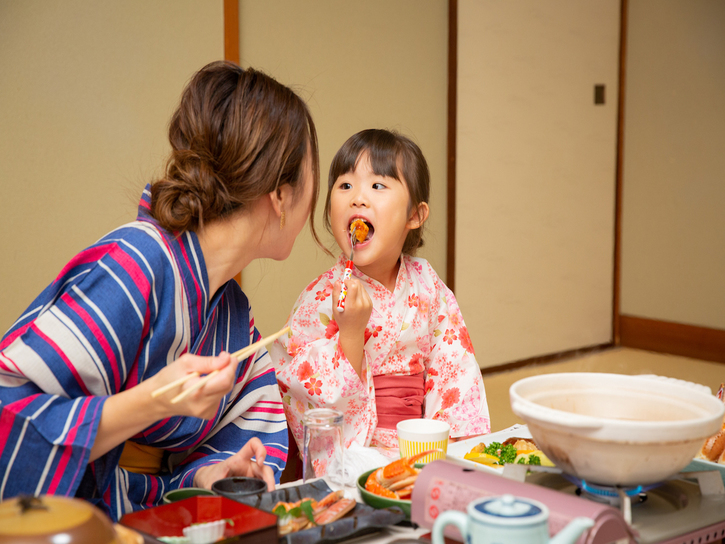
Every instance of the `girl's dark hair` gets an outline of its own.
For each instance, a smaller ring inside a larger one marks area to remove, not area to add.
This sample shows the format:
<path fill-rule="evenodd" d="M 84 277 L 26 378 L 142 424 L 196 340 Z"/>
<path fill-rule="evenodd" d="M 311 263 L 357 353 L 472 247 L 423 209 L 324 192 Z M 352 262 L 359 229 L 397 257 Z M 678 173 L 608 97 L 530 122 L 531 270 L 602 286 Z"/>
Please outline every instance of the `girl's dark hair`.
<path fill-rule="evenodd" d="M 319 243 L 313 220 L 319 185 L 319 160 L 316 130 L 307 106 L 293 91 L 262 72 L 249 68 L 244 70 L 232 62 L 216 61 L 207 65 L 195 74 L 183 92 L 180 104 L 169 124 L 169 139 L 172 149 L 164 176 L 152 184 L 150 213 L 164 229 L 173 232 L 198 230 L 203 224 L 224 218 L 238 210 L 246 210 L 254 201 L 286 184 L 292 186 L 295 195 L 302 185 L 305 161 L 310 146 L 315 190 L 311 205 L 310 224 L 314 239 Z"/>
<path fill-rule="evenodd" d="M 422 203 L 428 203 L 430 190 L 430 176 L 427 163 L 419 147 L 413 141 L 397 132 L 379 129 L 368 129 L 357 133 L 348 139 L 334 156 L 330 168 L 324 218 L 324 225 L 331 233 L 330 213 L 332 188 L 339 176 L 354 171 L 362 155 L 367 152 L 373 172 L 377 175 L 391 177 L 407 185 L 410 197 L 408 214 Z M 422 226 L 408 233 L 402 251 L 412 255 L 416 250 L 424 245 Z"/>

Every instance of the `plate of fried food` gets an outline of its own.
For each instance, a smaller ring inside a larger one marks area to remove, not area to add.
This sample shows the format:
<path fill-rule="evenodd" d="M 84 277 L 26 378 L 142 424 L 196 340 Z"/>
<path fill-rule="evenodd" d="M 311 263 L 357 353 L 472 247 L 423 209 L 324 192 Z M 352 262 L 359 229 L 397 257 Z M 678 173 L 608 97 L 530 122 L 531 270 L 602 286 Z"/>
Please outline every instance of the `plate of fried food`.
<path fill-rule="evenodd" d="M 480 436 L 449 444 L 447 454 L 448 458 L 482 471 L 502 474 L 504 465 L 510 463 L 546 466 L 553 467 L 554 465 L 544 453 L 537 446 L 526 426 L 517 425 L 508 429 L 487 435 Z"/>
<path fill-rule="evenodd" d="M 382 467 L 365 472 L 358 478 L 357 487 L 363 501 L 374 508 L 385 508 L 396 507 L 402 509 L 406 517 L 410 519 L 411 497 L 415 481 L 423 465 L 415 463 L 430 453 L 440 450 L 430 450 L 411 456 L 396 460 Z"/>
<path fill-rule="evenodd" d="M 237 498 L 237 501 L 277 515 L 280 543 L 289 544 L 310 544 L 314 543 L 333 544 L 381 530 L 388 526 L 397 524 L 405 519 L 405 514 L 399 509 L 377 509 L 344 497 L 341 491 L 333 491 L 324 480 L 318 479 L 304 484 Z"/>

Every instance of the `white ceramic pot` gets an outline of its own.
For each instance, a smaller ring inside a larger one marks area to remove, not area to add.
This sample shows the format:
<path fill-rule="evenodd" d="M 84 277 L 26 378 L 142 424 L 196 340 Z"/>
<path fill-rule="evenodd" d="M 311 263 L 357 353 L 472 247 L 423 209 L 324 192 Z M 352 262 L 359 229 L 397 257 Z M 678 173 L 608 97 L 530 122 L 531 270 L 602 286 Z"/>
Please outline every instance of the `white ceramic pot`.
<path fill-rule="evenodd" d="M 691 461 L 707 438 L 717 432 L 722 424 L 725 407 L 707 387 L 680 380 L 655 376 L 636 376 L 596 373 L 561 373 L 535 376 L 516 381 L 510 388 L 510 399 L 513 412 L 524 420 L 538 446 L 563 471 L 593 483 L 626 486 L 659 482 L 678 472 Z"/>

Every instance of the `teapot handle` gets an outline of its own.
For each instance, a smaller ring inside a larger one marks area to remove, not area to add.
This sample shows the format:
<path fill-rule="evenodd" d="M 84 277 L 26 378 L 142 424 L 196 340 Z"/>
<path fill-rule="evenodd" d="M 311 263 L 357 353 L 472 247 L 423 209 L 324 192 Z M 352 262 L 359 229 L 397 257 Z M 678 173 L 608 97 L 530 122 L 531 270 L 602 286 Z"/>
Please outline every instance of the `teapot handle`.
<path fill-rule="evenodd" d="M 448 510 L 439 515 L 435 520 L 432 531 L 432 544 L 444 544 L 445 540 L 444 533 L 445 526 L 452 524 L 456 526 L 463 536 L 465 543 L 469 541 L 468 534 L 469 536 L 468 520 L 467 515 L 461 512 L 452 510 Z"/>

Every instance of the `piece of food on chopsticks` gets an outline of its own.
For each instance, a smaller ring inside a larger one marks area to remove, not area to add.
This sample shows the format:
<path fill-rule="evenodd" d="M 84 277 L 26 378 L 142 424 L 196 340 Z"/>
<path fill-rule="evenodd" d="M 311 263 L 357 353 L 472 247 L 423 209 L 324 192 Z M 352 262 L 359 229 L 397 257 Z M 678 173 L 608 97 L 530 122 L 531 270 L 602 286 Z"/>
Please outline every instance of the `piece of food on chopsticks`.
<path fill-rule="evenodd" d="M 366 238 L 369 232 L 369 227 L 365 221 L 360 218 L 356 218 L 351 222 L 350 227 L 350 233 L 356 238 L 358 242 L 362 243 Z"/>
<path fill-rule="evenodd" d="M 472 448 L 463 458 L 492 467 L 499 467 L 505 464 L 510 463 L 547 466 L 553 467 L 554 465 L 542 451 L 538 449 L 533 439 L 513 437 L 502 443 L 498 442 L 492 442 L 487 445 L 482 442 Z"/>
<path fill-rule="evenodd" d="M 304 498 L 294 503 L 278 502 L 271 511 L 279 518 L 278 524 L 280 536 L 319 525 L 329 524 L 341 518 L 355 508 L 356 502 L 351 499 L 344 498 L 342 491 L 334 491 L 319 501 L 309 498 Z"/>
<path fill-rule="evenodd" d="M 387 498 L 409 500 L 411 496 L 414 484 L 420 471 L 413 466 L 415 462 L 432 453 L 439 451 L 434 449 L 423 452 L 412 456 L 399 459 L 372 472 L 366 481 L 365 488 L 368 492 Z"/>
<path fill-rule="evenodd" d="M 703 459 L 721 464 L 725 464 L 725 419 L 720 431 L 706 440 L 697 456 L 697 458 Z M 725 383 L 722 383 L 716 396 L 725 403 Z"/>

